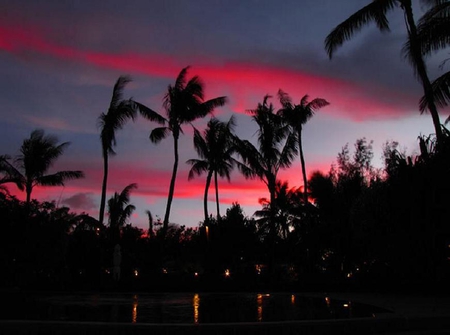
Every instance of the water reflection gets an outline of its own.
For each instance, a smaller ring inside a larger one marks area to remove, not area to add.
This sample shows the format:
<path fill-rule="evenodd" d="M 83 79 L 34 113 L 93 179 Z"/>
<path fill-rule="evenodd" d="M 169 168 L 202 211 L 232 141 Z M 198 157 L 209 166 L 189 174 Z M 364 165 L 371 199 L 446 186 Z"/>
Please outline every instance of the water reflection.
<path fill-rule="evenodd" d="M 132 323 L 136 323 L 137 321 L 137 316 L 138 300 L 138 296 L 136 295 L 133 296 L 132 314 Z"/>
<path fill-rule="evenodd" d="M 263 298 L 262 294 L 257 294 L 257 319 L 260 323 L 261 322 L 263 318 L 262 315 L 263 311 L 263 307 L 262 302 L 263 304 Z"/>
<path fill-rule="evenodd" d="M 205 293 L 183 293 L 179 294 L 141 294 L 49 295 L 36 295 L 19 299 L 13 295 L 8 299 L 0 299 L 0 305 L 16 307 L 5 309 L 2 315 L 3 319 L 46 320 L 59 320 L 94 322 L 156 323 L 191 323 L 195 324 L 237 322 L 262 322 L 296 320 L 339 319 L 358 317 L 373 317 L 379 313 L 385 313 L 386 311 L 375 307 L 343 300 L 335 300 L 330 297 L 308 297 L 301 294 L 274 294 L 270 295 L 261 293 L 217 294 Z"/>
<path fill-rule="evenodd" d="M 200 301 L 199 294 L 195 293 L 193 299 L 194 317 L 194 323 L 197 324 L 199 323 L 199 311 Z"/>

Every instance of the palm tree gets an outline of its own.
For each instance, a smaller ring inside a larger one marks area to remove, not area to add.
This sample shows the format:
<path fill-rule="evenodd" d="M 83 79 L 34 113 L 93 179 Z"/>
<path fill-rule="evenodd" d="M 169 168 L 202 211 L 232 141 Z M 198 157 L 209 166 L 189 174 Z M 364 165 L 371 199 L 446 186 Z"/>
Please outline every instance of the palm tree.
<path fill-rule="evenodd" d="M 98 119 L 98 123 L 101 130 L 100 136 L 102 145 L 103 167 L 103 173 L 102 190 L 99 217 L 99 222 L 103 223 L 105 209 L 107 184 L 109 165 L 108 163 L 110 155 L 115 155 L 113 148 L 116 144 L 116 131 L 123 127 L 127 120 L 135 118 L 136 112 L 129 100 L 123 100 L 123 91 L 127 83 L 131 82 L 131 78 L 127 76 L 120 76 L 114 85 L 112 97 L 108 111 L 106 113 L 102 113 Z"/>
<path fill-rule="evenodd" d="M 115 192 L 114 194 L 108 201 L 109 226 L 111 231 L 112 237 L 116 242 L 120 235 L 120 230 L 125 224 L 135 209 L 134 205 L 130 204 L 130 193 L 132 190 L 137 188 L 137 184 L 133 183 L 127 186 L 119 193 Z"/>
<path fill-rule="evenodd" d="M 155 234 L 154 233 L 153 222 L 154 224 L 153 216 L 150 210 L 146 210 L 145 213 L 147 214 L 149 223 L 149 227 L 148 232 L 149 238 L 153 238 Z"/>
<path fill-rule="evenodd" d="M 275 205 L 271 204 L 269 199 L 260 197 L 259 202 L 263 207 L 262 209 L 255 212 L 254 216 L 261 218 L 257 220 L 261 227 L 267 226 L 270 219 L 270 210 L 271 206 L 276 206 L 276 212 L 277 234 L 285 240 L 288 236 L 290 230 L 295 228 L 295 223 L 304 211 L 303 195 L 299 188 L 289 188 L 287 181 L 282 182 L 278 180 L 276 183 L 275 194 Z"/>
<path fill-rule="evenodd" d="M 81 171 L 60 171 L 53 174 L 46 174 L 49 168 L 54 164 L 55 160 L 61 156 L 70 143 L 66 142 L 59 144 L 57 136 L 45 135 L 44 130 L 35 130 L 31 133 L 30 138 L 24 140 L 20 150 L 20 154 L 16 160 L 17 170 L 21 172 L 22 176 L 21 178 L 24 183 L 26 194 L 26 202 L 29 203 L 31 199 L 31 194 L 34 187 L 38 185 L 43 186 L 64 186 L 64 182 L 67 180 L 83 178 L 85 174 Z"/>
<path fill-rule="evenodd" d="M 278 96 L 282 107 L 278 112 L 285 120 L 287 124 L 289 124 L 292 130 L 297 137 L 303 180 L 304 188 L 303 193 L 305 205 L 308 200 L 308 194 L 307 179 L 305 163 L 302 144 L 302 130 L 304 125 L 311 119 L 315 112 L 317 110 L 329 104 L 325 99 L 320 98 L 316 98 L 311 101 L 308 101 L 308 95 L 304 95 L 298 105 L 293 104 L 289 95 L 280 89 L 278 92 Z"/>
<path fill-rule="evenodd" d="M 336 49 L 346 41 L 351 39 L 355 32 L 359 31 L 363 26 L 368 24 L 373 21 L 381 31 L 389 31 L 389 23 L 386 16 L 387 12 L 395 8 L 399 7 L 403 10 L 405 18 L 405 22 L 408 34 L 408 42 L 405 48 L 407 57 L 411 63 L 418 78 L 422 84 L 427 103 L 427 107 L 431 115 L 436 134 L 438 144 L 442 143 L 443 137 L 438 111 L 435 102 L 432 85 L 428 76 L 418 36 L 417 29 L 414 19 L 411 0 L 373 0 L 372 2 L 352 15 L 346 20 L 333 29 L 331 33 L 325 38 L 325 47 L 329 57 L 331 59 Z M 427 4 L 435 1 L 427 0 L 421 0 Z"/>
<path fill-rule="evenodd" d="M 426 12 L 419 21 L 418 28 L 418 35 L 423 55 L 427 55 L 445 48 L 450 45 L 450 21 L 449 17 L 450 11 L 450 2 L 444 1 L 431 1 L 436 4 Z M 432 85 L 433 91 L 433 95 L 436 104 L 442 108 L 448 106 L 450 99 L 450 70 L 433 81 Z M 421 113 L 425 111 L 429 103 L 426 96 L 423 96 L 420 102 L 420 107 Z M 445 122 L 450 122 L 450 117 L 448 117 Z M 443 66 L 447 59 L 441 66 Z M 408 48 L 407 44 L 405 48 Z"/>
<path fill-rule="evenodd" d="M 239 150 L 239 154 L 243 160 L 243 164 L 239 165 L 239 168 L 246 178 L 252 178 L 257 177 L 265 183 L 268 188 L 270 195 L 270 213 L 269 232 L 273 241 L 276 235 L 275 219 L 276 187 L 277 177 L 279 170 L 290 167 L 297 152 L 297 143 L 296 136 L 290 130 L 289 126 L 285 124 L 283 119 L 275 113 L 273 105 L 268 103 L 270 96 L 266 95 L 264 98 L 263 103 L 259 103 L 256 109 L 248 111 L 252 114 L 252 119 L 257 123 L 259 128 L 257 132 L 257 147 L 247 140 L 240 141 Z"/>
<path fill-rule="evenodd" d="M 236 151 L 236 146 L 232 132 L 235 126 L 234 116 L 232 116 L 227 123 L 222 122 L 213 117 L 208 123 L 203 135 L 198 130 L 194 128 L 194 147 L 201 159 L 191 159 L 186 162 L 192 166 L 188 176 L 189 180 L 193 179 L 196 175 L 200 176 L 203 172 L 208 172 L 207 175 L 204 196 L 204 206 L 205 224 L 209 219 L 207 205 L 208 192 L 213 174 L 216 194 L 217 218 L 220 218 L 218 191 L 218 176 L 225 177 L 230 181 L 230 174 L 235 164 L 240 163 L 232 156 Z"/>
<path fill-rule="evenodd" d="M 0 155 L 0 172 L 2 176 L 0 179 L 0 191 L 10 194 L 7 188 L 2 184 L 10 183 L 14 183 L 22 192 L 24 189 L 25 181 L 22 175 L 9 161 L 11 158 L 7 155 Z"/>
<path fill-rule="evenodd" d="M 112 97 L 107 113 L 102 113 L 98 119 L 98 123 L 101 130 L 100 136 L 102 145 L 103 167 L 103 173 L 102 190 L 99 215 L 99 222 L 103 223 L 106 199 L 107 184 L 109 165 L 109 156 L 115 155 L 113 148 L 116 144 L 116 132 L 122 128 L 128 120 L 135 120 L 138 110 L 141 115 L 150 120 L 162 123 L 164 122 L 156 112 L 145 106 L 137 102 L 130 99 L 126 100 L 123 99 L 123 92 L 125 87 L 131 80 L 131 78 L 127 76 L 120 76 L 114 85 Z"/>
<path fill-rule="evenodd" d="M 169 221 L 171 205 L 173 198 L 179 158 L 178 149 L 178 143 L 179 137 L 183 132 L 182 125 L 190 123 L 209 114 L 217 107 L 223 106 L 226 102 L 226 97 L 220 97 L 204 101 L 204 85 L 198 76 L 194 76 L 188 82 L 186 77 L 189 67 L 185 67 L 180 72 L 173 86 L 169 85 L 168 90 L 164 98 L 163 103 L 166 113 L 166 118 L 163 118 L 168 126 L 154 128 L 150 135 L 150 140 L 154 143 L 158 143 L 163 139 L 167 137 L 170 132 L 173 137 L 174 162 L 170 184 L 167 204 L 163 224 L 163 233 L 167 231 Z"/>

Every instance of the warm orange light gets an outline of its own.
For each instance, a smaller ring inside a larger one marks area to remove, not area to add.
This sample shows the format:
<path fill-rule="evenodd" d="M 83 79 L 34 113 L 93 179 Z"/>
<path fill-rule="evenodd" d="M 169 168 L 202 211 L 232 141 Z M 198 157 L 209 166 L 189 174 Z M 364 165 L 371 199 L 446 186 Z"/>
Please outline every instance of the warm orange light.
<path fill-rule="evenodd" d="M 230 277 L 230 271 L 231 270 L 227 269 L 225 271 L 225 277 Z"/>
<path fill-rule="evenodd" d="M 194 294 L 193 301 L 194 315 L 194 323 L 197 324 L 199 323 L 199 311 L 200 299 L 198 294 Z"/>
<path fill-rule="evenodd" d="M 132 323 L 136 323 L 137 321 L 137 311 L 138 303 L 138 299 L 137 295 L 134 295 L 133 298 L 132 316 Z"/>
<path fill-rule="evenodd" d="M 257 294 L 257 318 L 260 323 L 263 319 L 263 295 L 261 294 Z"/>

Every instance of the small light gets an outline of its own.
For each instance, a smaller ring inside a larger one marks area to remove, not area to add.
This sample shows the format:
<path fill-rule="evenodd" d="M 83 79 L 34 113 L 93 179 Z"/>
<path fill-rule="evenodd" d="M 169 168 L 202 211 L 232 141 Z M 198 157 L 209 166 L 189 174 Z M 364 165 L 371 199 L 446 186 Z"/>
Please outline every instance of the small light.
<path fill-rule="evenodd" d="M 348 308 L 349 306 L 349 304 L 345 303 L 344 302 L 343 307 Z"/>
<path fill-rule="evenodd" d="M 138 277 L 139 273 L 138 274 L 138 270 L 134 270 L 134 276 L 137 277 Z"/>
<path fill-rule="evenodd" d="M 231 270 L 227 269 L 225 271 L 225 277 L 230 277 L 230 271 Z"/>
<path fill-rule="evenodd" d="M 168 272 L 166 268 L 163 268 L 162 270 L 163 274 L 167 274 Z"/>
<path fill-rule="evenodd" d="M 198 272 L 195 272 L 194 275 L 196 277 L 198 277 Z"/>

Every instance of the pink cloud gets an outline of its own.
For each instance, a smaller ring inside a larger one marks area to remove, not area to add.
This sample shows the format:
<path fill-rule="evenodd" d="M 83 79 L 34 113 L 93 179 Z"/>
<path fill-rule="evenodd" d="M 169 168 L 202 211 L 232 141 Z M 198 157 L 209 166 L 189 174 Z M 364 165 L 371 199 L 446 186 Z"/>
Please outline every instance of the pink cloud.
<path fill-rule="evenodd" d="M 370 87 L 359 87 L 352 83 L 301 72 L 286 68 L 277 68 L 253 63 L 233 62 L 217 64 L 212 60 L 206 65 L 196 65 L 192 72 L 201 76 L 208 84 L 208 93 L 214 96 L 223 94 L 219 92 L 231 92 L 232 97 L 230 103 L 231 109 L 236 112 L 242 112 L 246 109 L 250 108 L 266 94 L 276 95 L 277 89 L 281 88 L 290 94 L 296 102 L 305 94 L 310 94 L 311 98 L 318 97 L 323 97 L 331 102 L 331 106 L 324 109 L 325 113 L 336 113 L 357 121 L 397 116 L 402 113 L 405 99 L 409 101 L 417 99 L 397 91 L 386 91 L 379 87 L 373 87 L 377 92 L 377 97 L 370 95 Z M 110 54 L 80 50 L 54 43 L 46 38 L 35 26 L 24 28 L 0 27 L 0 49 L 20 56 L 32 52 L 37 52 L 51 57 L 93 65 L 99 67 L 152 76 L 174 78 L 185 64 L 173 57 L 158 53 L 150 54 L 123 53 L 117 54 Z M 381 92 L 385 102 L 379 98 Z"/>

